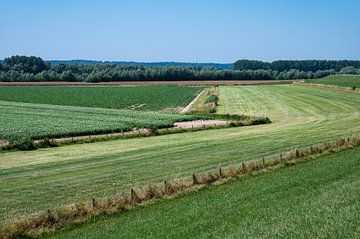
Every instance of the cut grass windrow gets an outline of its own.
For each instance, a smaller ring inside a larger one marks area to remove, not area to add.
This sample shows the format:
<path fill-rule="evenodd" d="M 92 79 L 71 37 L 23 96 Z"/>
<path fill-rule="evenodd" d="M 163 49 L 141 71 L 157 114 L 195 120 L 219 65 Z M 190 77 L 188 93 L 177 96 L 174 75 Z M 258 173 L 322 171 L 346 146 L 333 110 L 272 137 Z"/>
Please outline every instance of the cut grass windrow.
<path fill-rule="evenodd" d="M 93 198 L 87 202 L 81 202 L 60 208 L 54 209 L 49 209 L 45 212 L 42 212 L 26 218 L 8 221 L 1 235 L 4 238 L 8 238 L 31 237 L 38 236 L 46 232 L 57 230 L 62 228 L 81 224 L 91 219 L 104 215 L 123 211 L 146 204 L 148 202 L 165 198 L 172 197 L 196 190 L 210 184 L 224 182 L 231 179 L 277 168 L 298 163 L 328 152 L 336 151 L 360 146 L 360 136 L 352 136 L 335 141 L 311 146 L 304 148 L 297 148 L 274 157 L 252 160 L 244 162 L 238 165 L 233 165 L 226 167 L 222 167 L 212 172 L 194 174 L 188 178 L 166 181 L 162 184 L 149 184 L 140 189 L 131 189 L 129 193 L 122 193 L 117 196 L 98 199 Z"/>

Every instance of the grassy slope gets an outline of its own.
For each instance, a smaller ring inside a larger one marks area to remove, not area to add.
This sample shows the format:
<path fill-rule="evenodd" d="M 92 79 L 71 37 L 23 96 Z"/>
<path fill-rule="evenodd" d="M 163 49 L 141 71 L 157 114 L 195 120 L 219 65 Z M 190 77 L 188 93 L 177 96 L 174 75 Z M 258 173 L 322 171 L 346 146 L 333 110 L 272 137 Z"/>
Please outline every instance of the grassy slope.
<path fill-rule="evenodd" d="M 319 79 L 307 80 L 304 82 L 309 83 L 319 84 L 330 85 L 334 85 L 344 87 L 351 87 L 355 86 L 358 88 L 360 88 L 360 75 L 331 75 L 324 78 Z"/>
<path fill-rule="evenodd" d="M 148 112 L 124 110 L 107 109 L 83 107 L 67 106 L 59 106 L 39 104 L 35 104 L 11 102 L 0 101 L 0 139 L 9 139 L 12 137 L 22 137 L 26 136 L 34 138 L 57 136 L 69 136 L 105 132 L 118 132 L 121 130 L 127 131 L 138 128 L 163 127 L 173 125 L 175 122 L 193 118 L 195 117 L 176 114 L 171 114 L 152 112 Z"/>
<path fill-rule="evenodd" d="M 166 179 L 188 176 L 192 173 L 205 171 L 219 166 L 278 153 L 296 146 L 305 146 L 341 137 L 360 133 L 360 95 L 320 89 L 289 85 L 272 86 L 220 87 L 220 113 L 252 113 L 269 115 L 274 123 L 266 125 L 212 130 L 145 138 L 112 141 L 89 144 L 64 146 L 59 148 L 43 149 L 30 152 L 12 152 L 0 154 L 0 196 L 0 214 L 2 219 L 32 212 L 76 201 L 91 200 L 91 198 L 111 195 L 134 186 L 152 182 L 160 182 Z"/>
<path fill-rule="evenodd" d="M 48 236 L 50 238 L 360 238 L 360 200 L 360 149 L 353 149 L 319 157 L 315 160 L 284 168 L 268 173 L 233 181 L 220 186 L 212 186 L 200 191 L 171 200 L 161 202 L 121 214 L 106 217 L 79 227 Z"/>
<path fill-rule="evenodd" d="M 76 106 L 105 108 L 126 109 L 152 110 L 156 111 L 160 110 L 175 111 L 180 107 L 185 107 L 195 96 L 199 92 L 204 88 L 200 87 L 195 87 L 171 85 L 155 85 L 153 86 L 65 86 L 0 86 L 0 101 L 8 101 L 45 104 Z"/>

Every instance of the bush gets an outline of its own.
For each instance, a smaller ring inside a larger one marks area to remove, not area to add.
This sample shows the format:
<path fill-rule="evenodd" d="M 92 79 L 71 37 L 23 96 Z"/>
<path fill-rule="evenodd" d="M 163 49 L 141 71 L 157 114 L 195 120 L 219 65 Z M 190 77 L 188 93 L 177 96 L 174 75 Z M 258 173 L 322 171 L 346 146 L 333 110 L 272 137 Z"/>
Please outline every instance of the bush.
<path fill-rule="evenodd" d="M 32 139 L 27 137 L 22 137 L 24 138 L 21 138 L 13 140 L 10 141 L 9 146 L 6 147 L 9 149 L 15 149 L 24 151 L 33 150 L 37 149 L 38 147 L 33 141 Z"/>

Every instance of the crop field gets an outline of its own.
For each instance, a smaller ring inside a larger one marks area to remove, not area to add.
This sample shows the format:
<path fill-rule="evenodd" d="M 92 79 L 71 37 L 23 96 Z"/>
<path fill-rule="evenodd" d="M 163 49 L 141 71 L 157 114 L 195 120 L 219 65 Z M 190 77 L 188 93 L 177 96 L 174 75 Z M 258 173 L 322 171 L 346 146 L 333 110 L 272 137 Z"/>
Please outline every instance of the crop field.
<path fill-rule="evenodd" d="M 165 111 L 175 112 L 189 104 L 194 97 L 204 88 L 200 87 L 182 86 L 172 85 L 151 85 L 149 86 L 0 86 L 0 101 L 6 101 L 30 103 L 89 107 L 138 110 Z"/>
<path fill-rule="evenodd" d="M 360 148 L 320 156 L 314 160 L 255 176 L 229 182 L 219 186 L 211 186 L 194 193 L 170 200 L 163 201 L 128 212 L 112 215 L 79 227 L 47 235 L 43 238 L 141 238 L 148 234 L 153 238 L 360 238 L 360 232 L 359 218 L 360 208 Z"/>
<path fill-rule="evenodd" d="M 196 119 L 196 116 L 151 112 L 94 108 L 83 107 L 63 106 L 36 104 L 23 103 L 0 101 L 0 139 L 8 139 L 23 137 L 29 137 L 34 139 L 48 137 L 60 137 L 114 132 L 129 131 L 135 128 L 152 128 L 171 127 L 176 122 Z"/>
<path fill-rule="evenodd" d="M 333 85 L 343 87 L 351 87 L 355 86 L 356 88 L 360 88 L 360 76 L 358 75 L 331 75 L 324 78 L 319 79 L 307 80 L 304 82 L 309 83 L 320 84 L 329 85 Z"/>
<path fill-rule="evenodd" d="M 11 218 L 75 202 L 88 201 L 93 197 L 98 198 L 116 194 L 144 184 L 160 182 L 214 169 L 234 163 L 275 155 L 298 146 L 309 146 L 317 143 L 329 141 L 354 134 L 360 134 L 360 95 L 309 87 L 292 85 L 264 85 L 262 86 L 220 86 L 218 112 L 269 116 L 273 123 L 264 125 L 209 130 L 144 138 L 136 138 L 50 148 L 27 152 L 8 152 L 0 154 L 0 195 L 0 221 Z"/>

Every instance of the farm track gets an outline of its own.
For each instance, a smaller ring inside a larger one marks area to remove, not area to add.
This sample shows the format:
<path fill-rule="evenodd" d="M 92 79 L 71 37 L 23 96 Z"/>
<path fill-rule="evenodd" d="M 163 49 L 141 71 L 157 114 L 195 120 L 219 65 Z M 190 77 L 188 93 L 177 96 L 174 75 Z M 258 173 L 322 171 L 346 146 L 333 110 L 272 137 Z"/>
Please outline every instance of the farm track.
<path fill-rule="evenodd" d="M 265 84 L 269 84 L 290 83 L 283 80 L 231 80 L 227 81 L 223 80 L 217 81 L 218 80 L 210 81 L 194 81 L 188 80 L 190 81 L 132 81 L 110 82 L 91 83 L 83 82 L 0 82 L 0 86 L 39 86 L 37 85 L 46 86 L 50 86 L 54 85 L 63 86 L 63 85 L 68 86 L 88 86 L 95 85 L 93 86 L 100 85 L 190 85 L 188 86 L 197 85 L 250 85 Z"/>
<path fill-rule="evenodd" d="M 230 164 L 277 154 L 298 146 L 304 147 L 354 134 L 360 134 L 360 99 L 359 95 L 307 87 L 288 85 L 267 86 L 220 87 L 219 113 L 239 113 L 269 116 L 273 123 L 266 125 L 211 130 L 144 138 L 109 141 L 90 144 L 74 145 L 28 152 L 10 152 L 0 154 L 0 190 L 1 220 L 78 201 L 83 201 L 115 194 L 133 187 L 174 178 L 179 178 L 197 172 L 202 172 Z"/>

